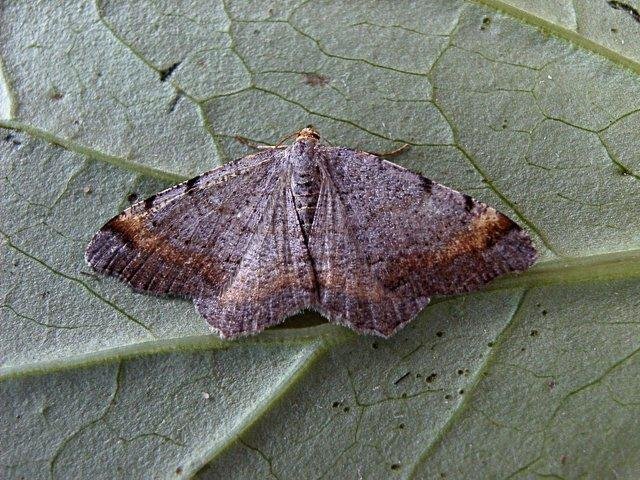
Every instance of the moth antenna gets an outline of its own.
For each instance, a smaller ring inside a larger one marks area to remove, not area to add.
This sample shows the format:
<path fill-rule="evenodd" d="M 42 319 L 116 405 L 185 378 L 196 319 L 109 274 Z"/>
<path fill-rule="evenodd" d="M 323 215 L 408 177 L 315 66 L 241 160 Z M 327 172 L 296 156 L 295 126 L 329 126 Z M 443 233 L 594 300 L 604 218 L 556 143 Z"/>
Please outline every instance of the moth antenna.
<path fill-rule="evenodd" d="M 366 152 L 368 153 L 379 157 L 388 158 L 397 156 L 401 154 L 410 148 L 410 144 L 405 144 L 401 146 L 400 147 L 393 150 L 381 152 Z"/>
<path fill-rule="evenodd" d="M 334 147 L 335 147 L 335 143 L 334 145 L 328 138 L 323 137 L 323 139 L 322 137 L 323 143 L 327 143 L 329 146 Z"/>
<path fill-rule="evenodd" d="M 236 135 L 234 138 L 237 141 L 251 148 L 258 150 L 262 150 L 267 149 L 276 148 L 276 146 L 265 144 L 258 143 L 241 136 Z"/>
<path fill-rule="evenodd" d="M 289 134 L 282 138 L 276 143 L 274 147 L 280 147 L 283 143 L 292 138 L 293 138 L 298 135 L 299 131 L 297 131 Z"/>

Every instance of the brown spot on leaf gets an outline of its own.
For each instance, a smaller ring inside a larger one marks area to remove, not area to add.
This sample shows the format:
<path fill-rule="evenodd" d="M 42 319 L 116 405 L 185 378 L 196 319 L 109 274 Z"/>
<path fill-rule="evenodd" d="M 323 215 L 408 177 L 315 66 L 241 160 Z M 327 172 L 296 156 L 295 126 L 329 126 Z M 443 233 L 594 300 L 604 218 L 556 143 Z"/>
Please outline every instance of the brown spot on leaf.
<path fill-rule="evenodd" d="M 316 87 L 320 86 L 321 87 L 325 86 L 329 84 L 330 79 L 329 77 L 314 73 L 303 73 L 303 82 L 308 85 Z"/>
<path fill-rule="evenodd" d="M 48 95 L 51 100 L 56 101 L 61 100 L 64 96 L 64 94 L 54 87 L 49 91 Z"/>

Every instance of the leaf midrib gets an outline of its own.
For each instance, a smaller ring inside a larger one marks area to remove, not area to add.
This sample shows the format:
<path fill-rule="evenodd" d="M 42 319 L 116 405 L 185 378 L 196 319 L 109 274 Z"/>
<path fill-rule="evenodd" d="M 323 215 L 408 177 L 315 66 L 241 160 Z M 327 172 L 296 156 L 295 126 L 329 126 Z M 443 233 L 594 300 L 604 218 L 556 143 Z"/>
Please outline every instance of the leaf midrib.
<path fill-rule="evenodd" d="M 640 76 L 640 63 L 598 43 L 588 38 L 573 30 L 563 27 L 543 18 L 531 13 L 513 6 L 502 0 L 469 0 L 491 9 L 508 15 L 530 26 L 536 27 L 574 44 L 579 47 L 601 56 L 612 63 L 628 69 Z"/>

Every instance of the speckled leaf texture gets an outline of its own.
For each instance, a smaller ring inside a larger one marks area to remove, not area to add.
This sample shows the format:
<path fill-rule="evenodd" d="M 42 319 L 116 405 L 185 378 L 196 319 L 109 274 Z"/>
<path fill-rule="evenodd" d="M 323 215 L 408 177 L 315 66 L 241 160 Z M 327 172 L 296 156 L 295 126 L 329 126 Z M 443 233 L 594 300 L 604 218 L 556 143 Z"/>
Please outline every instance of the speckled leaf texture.
<path fill-rule="evenodd" d="M 34 1 L 11 0 L 0 3 L 0 406 L 0 477 L 10 479 L 217 478 L 224 479 L 639 478 L 640 472 L 640 43 L 639 2 L 511 0 L 393 2 L 196 0 L 188 2 Z M 376 151 L 411 143 L 412 149 L 394 161 L 499 208 L 529 231 L 542 255 L 538 265 L 523 275 L 501 279 L 482 292 L 434 301 L 414 322 L 390 340 L 359 337 L 338 326 L 295 320 L 250 339 L 227 343 L 212 336 L 190 302 L 137 295 L 114 280 L 94 277 L 83 261 L 83 249 L 99 225 L 136 199 L 249 152 L 234 136 L 269 142 L 311 123 L 333 144 Z"/>

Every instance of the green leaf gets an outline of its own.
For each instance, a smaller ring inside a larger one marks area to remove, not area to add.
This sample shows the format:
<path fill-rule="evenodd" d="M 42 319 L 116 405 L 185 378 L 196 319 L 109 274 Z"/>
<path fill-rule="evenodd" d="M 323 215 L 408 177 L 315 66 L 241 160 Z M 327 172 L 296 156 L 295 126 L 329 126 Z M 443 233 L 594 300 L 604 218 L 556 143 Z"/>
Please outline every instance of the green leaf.
<path fill-rule="evenodd" d="M 1 246 L 0 415 L 0 476 L 4 478 L 527 478 L 638 478 L 640 341 L 640 219 L 636 207 L 640 189 L 640 52 L 635 2 L 455 1 L 403 2 L 240 2 L 140 3 L 96 2 L 4 2 L 0 9 L 0 219 Z M 331 143 L 379 151 L 409 142 L 413 148 L 395 161 L 500 208 L 524 226 L 533 236 L 543 258 L 529 273 L 496 281 L 484 292 L 434 301 L 411 325 L 390 340 L 355 336 L 341 327 L 298 318 L 253 338 L 228 343 L 211 336 L 190 302 L 136 295 L 118 282 L 93 276 L 83 261 L 83 249 L 97 228 L 134 200 L 247 152 L 234 135 L 271 143 L 311 122 Z"/>

